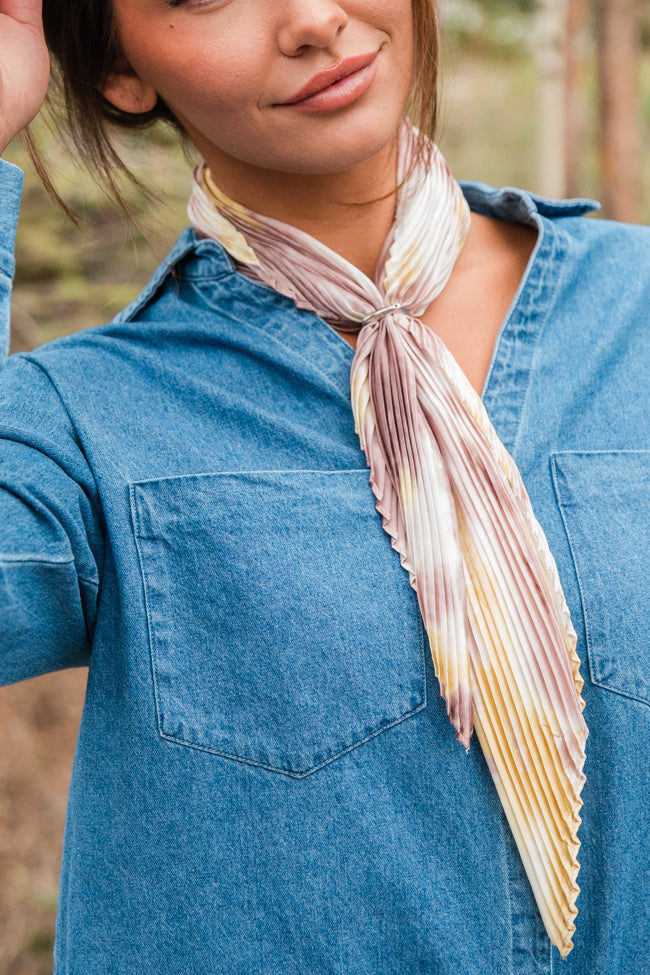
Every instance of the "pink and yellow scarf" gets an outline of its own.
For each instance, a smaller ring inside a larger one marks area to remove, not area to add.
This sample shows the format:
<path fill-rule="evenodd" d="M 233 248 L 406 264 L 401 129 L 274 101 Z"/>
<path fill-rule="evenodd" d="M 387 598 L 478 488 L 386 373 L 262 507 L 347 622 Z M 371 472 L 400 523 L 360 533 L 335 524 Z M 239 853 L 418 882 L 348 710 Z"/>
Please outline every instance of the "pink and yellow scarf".
<path fill-rule="evenodd" d="M 351 372 L 352 405 L 356 428 L 370 468 L 370 481 L 385 528 L 417 595 L 441 692 L 457 737 L 467 748 L 475 728 L 548 933 L 564 958 L 571 949 L 578 888 L 577 836 L 586 736 L 576 641 L 555 564 L 515 464 L 500 441 L 479 398 L 441 340 L 418 319 L 445 286 L 469 230 L 469 208 L 436 146 L 426 167 L 417 161 L 415 130 L 404 125 L 400 143 L 396 217 L 378 264 L 374 281 L 318 241 L 295 228 L 253 212 L 225 197 L 204 167 L 198 168 L 187 212 L 199 233 L 219 240 L 244 274 L 267 284 L 341 330 L 360 332 Z"/>

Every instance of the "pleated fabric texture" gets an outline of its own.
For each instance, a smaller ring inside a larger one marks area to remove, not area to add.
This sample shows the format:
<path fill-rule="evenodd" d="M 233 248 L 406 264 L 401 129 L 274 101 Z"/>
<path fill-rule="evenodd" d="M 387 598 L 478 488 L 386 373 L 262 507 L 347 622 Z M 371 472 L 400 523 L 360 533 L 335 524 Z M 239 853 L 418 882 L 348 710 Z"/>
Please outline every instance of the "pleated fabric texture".
<path fill-rule="evenodd" d="M 198 167 L 187 212 L 199 233 L 220 240 L 243 273 L 268 285 L 341 330 L 360 332 L 351 372 L 351 395 L 356 428 L 370 468 L 370 481 L 385 528 L 417 594 L 440 689 L 458 739 L 467 748 L 475 728 L 549 936 L 564 958 L 571 949 L 576 916 L 578 831 L 586 736 L 576 639 L 552 554 L 533 512 L 518 469 L 497 436 L 480 399 L 442 341 L 418 319 L 444 287 L 466 239 L 471 215 L 461 191 L 435 145 L 425 166 L 416 153 L 417 132 L 405 124 L 400 139 L 396 217 L 378 264 L 374 282 L 339 255 L 298 229 L 247 210 L 221 193 L 205 167 Z"/>

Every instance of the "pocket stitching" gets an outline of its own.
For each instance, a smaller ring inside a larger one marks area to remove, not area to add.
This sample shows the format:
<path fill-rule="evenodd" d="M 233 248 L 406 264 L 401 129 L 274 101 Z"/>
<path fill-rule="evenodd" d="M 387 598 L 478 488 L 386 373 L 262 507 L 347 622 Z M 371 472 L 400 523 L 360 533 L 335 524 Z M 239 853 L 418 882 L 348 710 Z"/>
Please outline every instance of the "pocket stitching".
<path fill-rule="evenodd" d="M 206 477 L 276 473 L 281 474 L 293 473 L 338 474 L 368 473 L 366 468 L 354 468 L 327 471 L 300 469 L 211 472 L 148 479 L 129 483 L 130 507 L 140 571 L 147 624 L 147 631 L 156 717 L 157 733 L 163 740 L 247 765 L 259 768 L 294 779 L 302 779 L 314 773 L 352 750 L 385 732 L 425 709 L 428 704 L 425 653 L 425 635 L 421 616 L 418 620 L 420 647 L 420 702 L 413 708 L 361 738 L 344 747 L 334 754 L 303 771 L 297 772 L 217 749 L 168 734 L 164 730 L 155 664 L 156 650 L 155 630 L 151 616 L 143 553 L 140 542 L 148 537 L 144 532 L 139 516 L 135 493 L 138 486 L 164 481 L 198 479 Z"/>
<path fill-rule="evenodd" d="M 231 753 L 221 751 L 180 738 L 166 734 L 162 729 L 158 713 L 158 730 L 160 737 L 169 742 L 186 747 L 190 747 L 200 751 L 288 777 L 292 779 L 304 779 L 346 754 L 425 709 L 427 705 L 426 681 L 423 685 L 423 695 L 421 703 L 410 711 L 405 713 L 389 723 L 375 730 L 364 738 L 360 739 L 345 747 L 335 754 L 302 772 L 296 772 L 276 766 L 270 765 Z M 421 653 L 422 661 L 422 669 L 424 672 L 424 661 Z"/>
<path fill-rule="evenodd" d="M 157 731 L 162 736 L 160 702 L 154 661 L 153 628 L 150 609 L 148 589 L 146 583 L 146 575 L 144 567 L 143 556 L 140 545 L 141 536 L 140 531 L 140 524 L 135 497 L 135 489 L 138 485 L 138 481 L 129 485 L 130 506 L 136 547 L 138 558 L 147 625 L 147 633 L 149 648 L 149 660 L 151 672 Z"/>
<path fill-rule="evenodd" d="M 641 452 L 650 454 L 650 451 L 586 451 L 559 451 L 551 454 L 551 473 L 556 497 L 570 552 L 579 592 L 581 604 L 590 683 L 595 686 L 650 707 L 650 701 L 646 698 L 610 684 L 595 677 L 592 662 L 597 655 L 590 635 L 589 616 L 587 612 L 586 603 L 579 565 L 579 561 L 576 556 L 571 533 L 568 522 L 565 516 L 565 507 L 562 500 L 562 493 L 558 479 L 559 469 L 557 458 L 561 455 L 577 456 L 630 453 L 637 454 Z"/>

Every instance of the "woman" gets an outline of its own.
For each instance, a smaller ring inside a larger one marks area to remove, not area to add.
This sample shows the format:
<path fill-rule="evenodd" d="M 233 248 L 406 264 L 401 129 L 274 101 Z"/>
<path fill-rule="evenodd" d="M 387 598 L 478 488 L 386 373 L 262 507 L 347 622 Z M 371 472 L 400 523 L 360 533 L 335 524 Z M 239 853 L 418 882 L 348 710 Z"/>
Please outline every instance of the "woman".
<path fill-rule="evenodd" d="M 648 377 L 650 350 L 644 326 L 650 288 L 648 231 L 585 221 L 586 203 L 557 204 L 472 183 L 461 193 L 439 156 L 403 117 L 431 134 L 435 104 L 435 11 L 421 0 L 210 0 L 135 0 L 61 6 L 51 0 L 44 12 L 50 43 L 61 62 L 81 133 L 106 162 L 103 118 L 129 123 L 169 114 L 204 156 L 189 201 L 192 223 L 141 296 L 112 323 L 7 361 L 0 384 L 2 681 L 7 683 L 53 669 L 88 663 L 89 683 L 70 792 L 55 952 L 57 973 L 162 972 L 551 973 L 562 955 L 569 973 L 642 973 L 648 968 L 648 658 L 645 619 L 645 490 L 650 470 L 648 404 L 636 391 Z M 46 56 L 34 3 L 3 0 L 1 126 L 3 145 L 34 115 L 45 87 Z M 3 164 L 3 286 L 8 293 L 18 176 Z M 582 691 L 590 730 L 585 790 Z M 579 909 L 573 950 L 581 793 Z M 540 526 L 503 444 L 514 454 Z"/>

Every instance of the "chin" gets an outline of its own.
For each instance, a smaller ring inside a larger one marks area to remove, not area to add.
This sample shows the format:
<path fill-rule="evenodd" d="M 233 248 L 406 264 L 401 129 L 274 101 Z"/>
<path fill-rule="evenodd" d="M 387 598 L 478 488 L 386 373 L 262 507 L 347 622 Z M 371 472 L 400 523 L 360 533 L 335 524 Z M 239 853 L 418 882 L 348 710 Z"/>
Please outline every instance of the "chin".
<path fill-rule="evenodd" d="M 387 127 L 384 119 L 381 127 L 368 124 L 364 126 L 355 126 L 353 134 L 337 131 L 335 126 L 326 126 L 318 138 L 301 141 L 293 140 L 291 153 L 284 151 L 272 151 L 260 158 L 259 167 L 290 173 L 309 175 L 322 175 L 347 171 L 363 164 L 376 156 L 395 143 L 399 129 L 399 120 L 392 126 Z"/>

